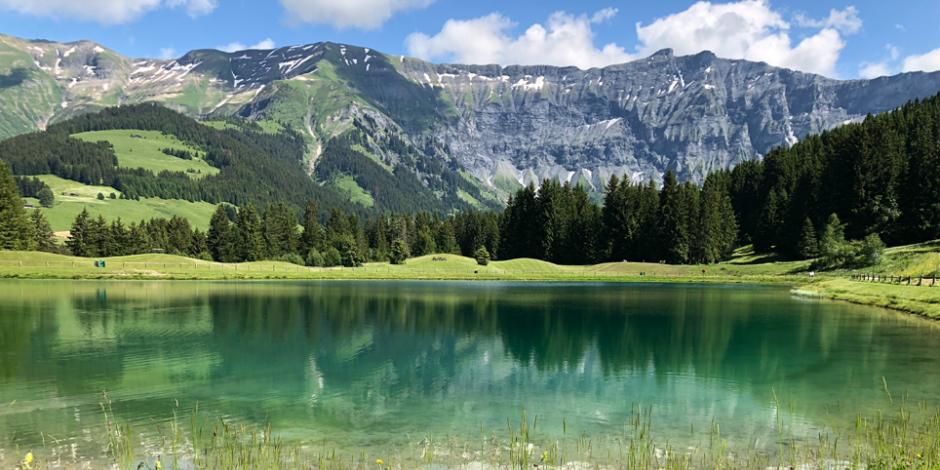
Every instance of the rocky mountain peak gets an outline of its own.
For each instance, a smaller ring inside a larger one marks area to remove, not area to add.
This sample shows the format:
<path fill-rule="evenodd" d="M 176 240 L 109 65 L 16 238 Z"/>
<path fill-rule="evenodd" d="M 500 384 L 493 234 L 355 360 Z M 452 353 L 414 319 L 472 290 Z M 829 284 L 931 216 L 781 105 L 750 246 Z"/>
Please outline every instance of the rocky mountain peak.
<path fill-rule="evenodd" d="M 310 144 L 309 170 L 330 140 L 356 128 L 368 156 L 392 169 L 403 166 L 420 174 L 425 166 L 472 176 L 475 183 L 503 196 L 523 184 L 550 177 L 601 189 L 611 174 L 639 180 L 658 179 L 671 168 L 683 179 L 699 181 L 709 172 L 764 155 L 776 146 L 790 145 L 807 135 L 894 108 L 909 100 L 933 95 L 940 91 L 940 72 L 906 74 L 869 80 L 840 81 L 751 61 L 722 59 L 707 51 L 680 57 L 667 48 L 637 61 L 586 70 L 574 67 L 435 64 L 402 56 L 389 56 L 366 47 L 326 42 L 264 50 L 236 51 L 194 50 L 175 60 L 129 59 L 92 42 L 56 43 L 0 36 L 0 48 L 12 59 L 0 65 L 0 73 L 10 77 L 0 89 L 0 134 L 6 136 L 43 127 L 50 122 L 113 105 L 154 101 L 197 117 L 244 116 L 272 121 L 304 132 Z"/>

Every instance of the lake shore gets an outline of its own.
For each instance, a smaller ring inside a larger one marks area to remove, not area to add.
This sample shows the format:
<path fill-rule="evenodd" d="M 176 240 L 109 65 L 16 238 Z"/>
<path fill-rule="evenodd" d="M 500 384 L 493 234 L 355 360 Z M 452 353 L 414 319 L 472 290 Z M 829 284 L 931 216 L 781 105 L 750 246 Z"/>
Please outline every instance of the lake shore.
<path fill-rule="evenodd" d="M 604 263 L 590 266 L 566 266 L 530 259 L 495 261 L 482 267 L 472 259 L 456 255 L 436 255 L 409 259 L 405 264 L 369 263 L 357 268 L 332 267 L 326 268 L 305 267 L 278 261 L 264 261 L 244 263 L 218 263 L 171 255 L 155 254 L 105 258 L 105 267 L 95 267 L 95 259 L 34 252 L 0 252 L 0 278 L 17 279 L 249 281 L 280 280 L 320 280 L 487 281 L 668 283 L 751 284 L 773 284 L 791 286 L 794 295 L 842 301 L 894 310 L 936 320 L 940 318 L 940 288 L 849 281 L 847 272 L 824 274 L 810 279 L 807 273 L 809 262 L 774 262 L 741 255 L 728 262 L 709 266 L 693 266 L 627 262 Z"/>
<path fill-rule="evenodd" d="M 797 295 L 815 298 L 822 298 L 890 309 L 919 316 L 933 320 L 940 320 L 940 287 L 913 286 L 875 283 L 855 281 L 844 278 L 832 278 L 794 288 L 792 292 Z"/>

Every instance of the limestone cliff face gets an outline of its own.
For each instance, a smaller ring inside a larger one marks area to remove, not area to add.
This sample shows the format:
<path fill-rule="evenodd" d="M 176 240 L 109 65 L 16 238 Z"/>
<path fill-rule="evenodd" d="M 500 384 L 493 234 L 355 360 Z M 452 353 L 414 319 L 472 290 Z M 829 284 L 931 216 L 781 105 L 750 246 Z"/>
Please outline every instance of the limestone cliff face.
<path fill-rule="evenodd" d="M 442 121 L 434 128 L 435 135 L 450 146 L 453 155 L 477 177 L 488 182 L 510 178 L 522 182 L 547 177 L 584 181 L 599 187 L 611 174 L 630 175 L 636 179 L 657 179 L 668 169 L 675 169 L 683 179 L 700 180 L 710 171 L 762 156 L 773 147 L 792 144 L 802 137 L 899 106 L 909 100 L 932 95 L 940 91 L 940 73 L 914 73 L 870 80 L 842 81 L 746 61 L 720 59 L 708 52 L 677 58 L 667 49 L 641 61 L 584 71 L 574 68 L 435 65 L 406 61 L 405 73 L 414 81 L 436 89 L 457 107 L 459 118 L 454 122 Z"/>

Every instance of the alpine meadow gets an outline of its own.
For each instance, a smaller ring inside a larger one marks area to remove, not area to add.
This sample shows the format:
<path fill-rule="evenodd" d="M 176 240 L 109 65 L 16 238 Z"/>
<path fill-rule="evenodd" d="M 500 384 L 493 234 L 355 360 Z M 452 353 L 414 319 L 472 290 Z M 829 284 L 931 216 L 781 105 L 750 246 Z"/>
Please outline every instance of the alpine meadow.
<path fill-rule="evenodd" d="M 453 0 L 383 2 L 296 0 L 239 5 L 231 0 L 101 1 L 92 6 L 56 0 L 0 4 L 0 176 L 0 467 L 21 469 L 542 469 L 607 469 L 940 468 L 940 186 L 940 48 L 936 25 L 923 23 L 938 8 L 925 0 L 887 8 L 881 3 L 789 0 L 672 1 L 632 6 L 596 0 L 555 10 L 538 2 L 459 4 Z M 230 40 L 232 32 L 265 39 L 252 45 Z"/>

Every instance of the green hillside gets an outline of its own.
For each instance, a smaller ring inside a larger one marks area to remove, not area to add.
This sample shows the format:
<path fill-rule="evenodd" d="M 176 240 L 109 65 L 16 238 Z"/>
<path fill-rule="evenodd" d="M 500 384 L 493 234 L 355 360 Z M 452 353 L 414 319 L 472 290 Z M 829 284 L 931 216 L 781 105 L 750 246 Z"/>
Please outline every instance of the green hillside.
<path fill-rule="evenodd" d="M 204 151 L 181 141 L 176 137 L 156 131 L 148 131 L 136 129 L 120 129 L 103 131 L 85 132 L 72 135 L 72 137 L 89 142 L 96 142 L 105 141 L 111 144 L 118 159 L 118 166 L 128 168 L 141 168 L 157 173 L 162 171 L 181 172 L 193 178 L 198 178 L 219 173 L 219 169 L 211 166 L 204 160 L 205 156 Z M 182 150 L 193 154 L 195 158 L 188 160 L 165 154 L 162 149 Z"/>
<path fill-rule="evenodd" d="M 204 202 L 191 202 L 177 199 L 143 198 L 139 200 L 130 200 L 120 199 L 121 192 L 111 187 L 86 185 L 52 175 L 41 175 L 36 176 L 51 188 L 55 196 L 55 202 L 52 208 L 40 208 L 37 200 L 27 200 L 44 213 L 54 232 L 68 231 L 75 218 L 84 208 L 94 217 L 100 215 L 110 222 L 119 218 L 126 222 L 138 222 L 155 218 L 169 218 L 173 216 L 179 216 L 187 219 L 194 228 L 205 230 L 216 205 Z M 106 199 L 100 200 L 96 197 L 100 192 Z M 109 198 L 113 192 L 116 199 Z"/>

